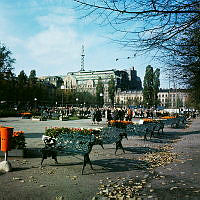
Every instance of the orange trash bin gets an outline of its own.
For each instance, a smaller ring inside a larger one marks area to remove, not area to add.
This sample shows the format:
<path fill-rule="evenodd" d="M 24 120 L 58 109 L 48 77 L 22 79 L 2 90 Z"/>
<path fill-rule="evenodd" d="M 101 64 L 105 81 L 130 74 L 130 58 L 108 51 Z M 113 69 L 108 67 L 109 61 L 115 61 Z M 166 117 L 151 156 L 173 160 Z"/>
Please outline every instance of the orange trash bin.
<path fill-rule="evenodd" d="M 11 141 L 11 137 L 13 133 L 13 129 L 15 128 L 9 127 L 2 127 L 4 128 L 0 128 L 1 136 L 1 151 L 2 151 L 6 152 L 11 150 L 11 143 L 10 145 Z"/>
<path fill-rule="evenodd" d="M 1 137 L 1 128 L 4 128 L 4 126 L 0 125 L 0 139 Z M 1 146 L 1 141 L 0 144 Z"/>

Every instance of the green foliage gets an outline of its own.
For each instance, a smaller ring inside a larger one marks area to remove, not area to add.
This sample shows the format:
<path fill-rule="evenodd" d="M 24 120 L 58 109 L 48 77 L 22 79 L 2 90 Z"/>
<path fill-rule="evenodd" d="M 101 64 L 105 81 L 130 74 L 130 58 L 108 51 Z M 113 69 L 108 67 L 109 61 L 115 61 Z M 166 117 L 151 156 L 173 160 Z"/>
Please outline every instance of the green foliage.
<path fill-rule="evenodd" d="M 110 79 L 108 83 L 108 94 L 111 101 L 111 104 L 114 105 L 114 101 L 115 93 L 116 90 L 115 83 L 113 75 L 110 77 Z"/>
<path fill-rule="evenodd" d="M 28 78 L 23 69 L 18 76 L 18 79 L 17 79 L 20 86 L 26 85 L 28 81 Z"/>
<path fill-rule="evenodd" d="M 20 116 L 19 113 L 14 110 L 2 109 L 0 109 L 0 117 L 19 117 Z"/>
<path fill-rule="evenodd" d="M 143 92 L 143 98 L 144 104 L 145 104 L 149 106 L 153 106 L 154 93 L 153 82 L 154 75 L 153 70 L 153 66 L 152 68 L 149 64 L 146 68 L 146 70 L 144 78 L 144 82 L 143 87 L 144 87 Z"/>
<path fill-rule="evenodd" d="M 29 84 L 33 85 L 36 84 L 37 79 L 36 75 L 36 71 L 35 70 L 31 70 L 30 73 L 28 80 L 29 80 Z"/>
<path fill-rule="evenodd" d="M 160 78 L 159 80 L 160 76 L 160 69 L 156 69 L 154 72 L 153 81 L 153 89 L 154 97 L 153 101 L 154 99 L 153 106 L 154 104 L 156 108 L 159 103 L 158 96 L 158 95 L 160 84 Z"/>
<path fill-rule="evenodd" d="M 15 59 L 11 58 L 12 53 L 11 52 L 11 51 L 6 48 L 7 47 L 1 44 L 0 45 L 0 76 L 2 72 L 11 72 L 13 69 L 12 65 L 15 63 Z"/>
<path fill-rule="evenodd" d="M 157 68 L 154 72 L 153 70 L 153 66 L 152 68 L 149 64 L 146 68 L 146 70 L 144 80 L 143 98 L 143 102 L 146 107 L 150 107 L 155 106 L 156 108 L 159 103 L 158 96 L 158 95 L 160 84 L 160 78 L 159 80 L 160 74 L 160 70 L 158 69 Z"/>

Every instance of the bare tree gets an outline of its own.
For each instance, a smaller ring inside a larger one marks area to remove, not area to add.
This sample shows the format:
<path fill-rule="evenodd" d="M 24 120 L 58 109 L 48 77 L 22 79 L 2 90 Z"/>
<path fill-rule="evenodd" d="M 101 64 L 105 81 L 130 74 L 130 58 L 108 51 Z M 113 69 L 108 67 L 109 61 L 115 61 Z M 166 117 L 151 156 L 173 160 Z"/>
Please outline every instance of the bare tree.
<path fill-rule="evenodd" d="M 145 50 L 143 49 L 150 50 L 156 48 L 168 50 L 173 49 L 177 45 L 176 41 L 181 37 L 183 32 L 188 29 L 195 24 L 199 22 L 200 18 L 200 0 L 72 0 L 77 3 L 81 11 L 85 12 L 83 16 L 88 16 L 95 15 L 97 20 L 100 20 L 101 23 L 109 25 L 116 31 L 122 33 L 121 37 L 118 40 L 122 45 L 133 48 L 134 47 L 138 49 Z"/>

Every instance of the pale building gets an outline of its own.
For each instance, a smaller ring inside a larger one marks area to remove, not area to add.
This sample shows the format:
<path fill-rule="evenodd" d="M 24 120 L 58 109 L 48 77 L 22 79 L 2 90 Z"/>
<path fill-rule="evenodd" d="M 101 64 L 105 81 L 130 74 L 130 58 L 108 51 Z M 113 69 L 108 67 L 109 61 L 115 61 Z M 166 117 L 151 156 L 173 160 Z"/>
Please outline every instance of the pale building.
<path fill-rule="evenodd" d="M 143 98 L 142 90 L 130 91 L 122 91 L 122 92 L 118 90 L 118 92 L 116 94 L 115 98 L 115 102 L 116 104 L 129 105 L 135 105 L 136 101 L 140 104 L 141 102 L 142 104 Z"/>
<path fill-rule="evenodd" d="M 161 106 L 163 106 L 171 108 L 181 107 L 185 107 L 188 96 L 188 94 L 186 90 L 182 89 L 160 89 L 160 92 L 158 94 L 158 98 L 160 101 Z"/>
<path fill-rule="evenodd" d="M 179 89 L 160 89 L 160 91 L 158 94 L 158 98 L 160 102 L 160 106 L 164 106 L 164 107 L 168 108 L 185 107 L 188 96 L 188 93 L 185 91 L 187 90 Z M 143 95 L 142 90 L 137 91 L 137 90 L 135 91 L 122 91 L 124 92 L 118 91 L 116 94 L 115 99 L 115 103 L 123 105 L 136 105 L 136 100 L 137 102 L 137 104 L 140 103 L 142 104 L 143 99 Z"/>

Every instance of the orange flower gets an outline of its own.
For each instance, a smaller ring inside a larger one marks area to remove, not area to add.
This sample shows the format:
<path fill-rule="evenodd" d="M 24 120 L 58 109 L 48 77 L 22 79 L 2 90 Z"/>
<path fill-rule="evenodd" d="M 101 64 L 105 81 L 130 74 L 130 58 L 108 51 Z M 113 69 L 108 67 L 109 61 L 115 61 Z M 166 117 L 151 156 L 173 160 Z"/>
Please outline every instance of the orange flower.
<path fill-rule="evenodd" d="M 27 112 L 23 112 L 25 113 L 19 113 L 22 115 L 31 115 L 31 113 Z"/>
<path fill-rule="evenodd" d="M 22 131 L 14 131 L 13 134 L 14 137 L 16 137 L 20 135 L 20 134 L 24 134 L 24 132 Z"/>
<path fill-rule="evenodd" d="M 174 116 L 163 116 L 165 117 L 161 117 L 161 119 L 168 119 L 177 118 Z"/>

